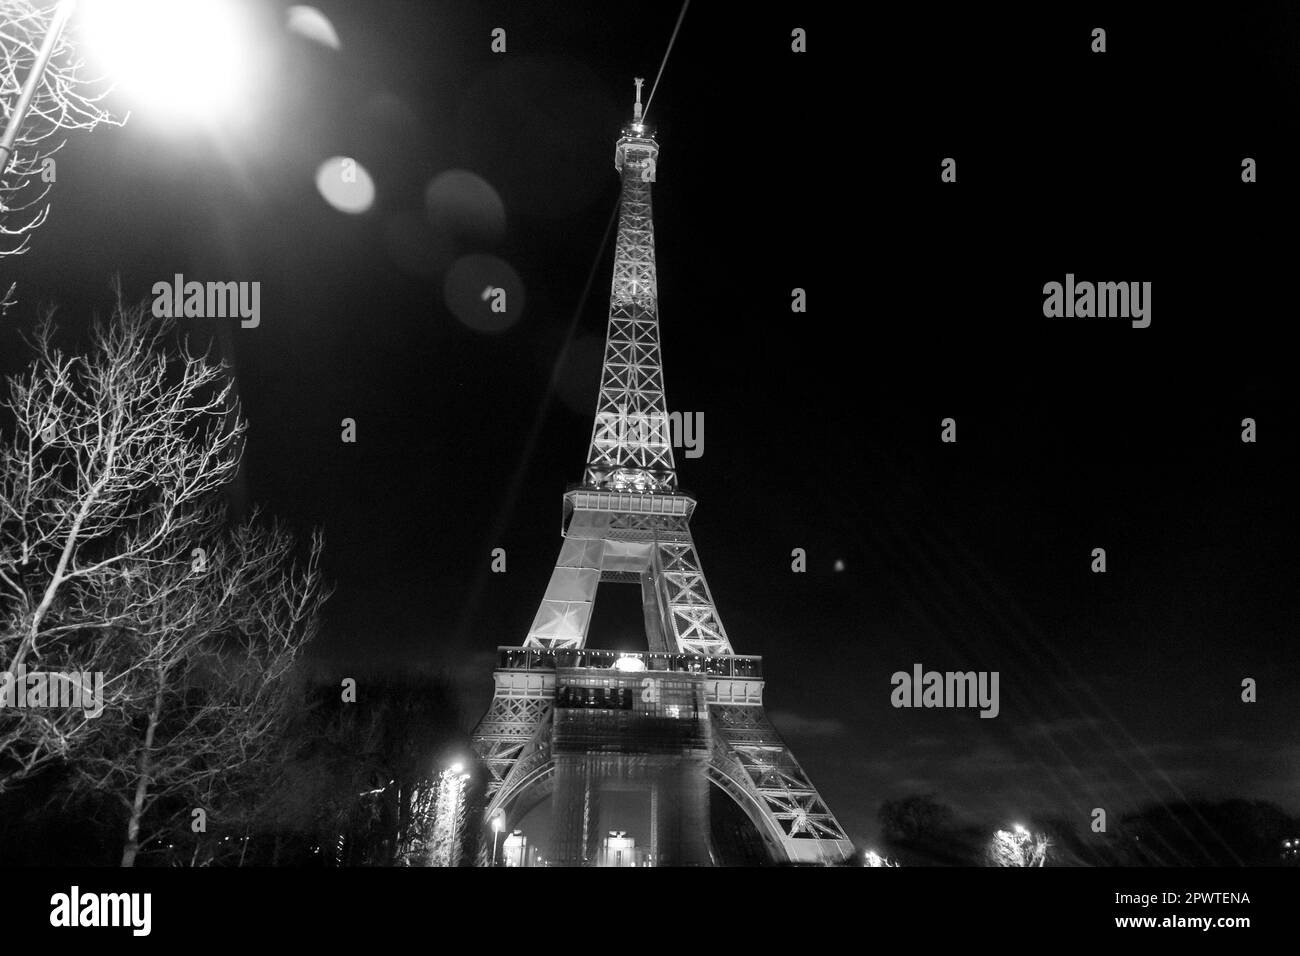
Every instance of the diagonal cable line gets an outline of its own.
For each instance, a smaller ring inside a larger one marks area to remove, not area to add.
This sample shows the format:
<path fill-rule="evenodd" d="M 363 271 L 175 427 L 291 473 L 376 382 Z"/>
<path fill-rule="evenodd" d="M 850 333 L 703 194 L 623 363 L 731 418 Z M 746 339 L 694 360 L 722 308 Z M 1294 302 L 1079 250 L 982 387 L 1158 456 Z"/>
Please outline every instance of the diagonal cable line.
<path fill-rule="evenodd" d="M 663 58 L 651 89 L 643 114 L 643 118 L 647 116 L 658 84 L 663 73 L 684 17 L 689 6 L 690 0 L 685 0 L 679 14 Z"/>

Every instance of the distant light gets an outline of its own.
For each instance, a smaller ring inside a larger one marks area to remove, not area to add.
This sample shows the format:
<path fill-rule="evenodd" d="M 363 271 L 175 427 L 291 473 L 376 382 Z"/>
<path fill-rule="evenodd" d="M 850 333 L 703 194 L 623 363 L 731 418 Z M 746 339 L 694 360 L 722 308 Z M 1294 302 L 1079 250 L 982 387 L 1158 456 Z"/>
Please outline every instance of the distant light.
<path fill-rule="evenodd" d="M 524 284 L 518 273 L 507 263 L 497 257 L 483 254 L 470 254 L 458 258 L 449 268 L 443 282 L 444 300 L 448 308 L 464 325 L 478 332 L 497 333 L 504 331 L 519 321 L 526 308 Z M 491 288 L 491 295 L 483 299 L 483 290 Z"/>
<path fill-rule="evenodd" d="M 458 762 L 452 765 L 450 769 L 453 774 L 458 774 L 462 773 L 463 769 L 463 764 Z"/>
<path fill-rule="evenodd" d="M 645 662 L 637 655 L 631 654 L 623 654 L 614 662 L 614 668 L 622 672 L 642 672 L 646 670 Z"/>
<path fill-rule="evenodd" d="M 92 66 L 116 86 L 131 111 L 170 125 L 181 119 L 209 123 L 250 100 L 249 35 L 246 20 L 229 0 L 84 0 L 77 27 Z"/>
<path fill-rule="evenodd" d="M 338 35 L 328 18 L 313 6 L 295 5 L 288 9 L 286 17 L 286 26 L 289 31 L 334 50 L 340 50 L 341 44 Z"/>
<path fill-rule="evenodd" d="M 350 157 L 334 156 L 324 161 L 316 172 L 316 185 L 323 198 L 336 210 L 350 214 L 360 214 L 370 209 L 375 200 L 375 185 L 369 173 L 360 163 Z"/>
<path fill-rule="evenodd" d="M 846 567 L 845 562 L 841 559 L 837 559 L 834 563 L 833 568 L 835 572 L 843 572 Z"/>

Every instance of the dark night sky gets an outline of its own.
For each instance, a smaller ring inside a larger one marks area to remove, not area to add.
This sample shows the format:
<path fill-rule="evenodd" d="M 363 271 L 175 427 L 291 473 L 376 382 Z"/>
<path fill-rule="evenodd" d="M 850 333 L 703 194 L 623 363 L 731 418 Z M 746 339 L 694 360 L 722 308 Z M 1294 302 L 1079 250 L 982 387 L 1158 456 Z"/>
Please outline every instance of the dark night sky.
<path fill-rule="evenodd" d="M 1191 795 L 1266 798 L 1300 813 L 1300 681 L 1296 666 L 1296 433 L 1292 277 L 1300 87 L 1300 15 L 1278 2 L 1251 14 L 1148 23 L 1095 4 L 1059 12 L 847 16 L 842 5 L 727 7 L 692 5 L 650 111 L 662 149 L 655 199 L 661 319 L 670 409 L 704 412 L 704 457 L 678 461 L 681 484 L 700 500 L 693 527 L 709 581 L 736 652 L 765 656 L 768 710 L 854 839 L 872 840 L 882 799 L 925 791 L 987 820 L 1058 814 L 1086 826 L 1088 810 Z M 143 122 L 72 139 L 61 159 L 52 215 L 28 256 L 3 268 L 20 282 L 21 304 L 0 333 L 6 371 L 40 305 L 55 301 L 70 328 L 109 305 L 108 279 L 117 272 L 131 300 L 170 276 L 262 281 L 262 326 L 229 331 L 250 429 L 244 493 L 303 532 L 324 525 L 335 592 L 318 656 L 332 667 L 445 668 L 464 690 L 470 723 L 489 702 L 493 647 L 522 642 L 559 550 L 560 493 L 582 475 L 597 385 L 613 249 L 605 246 L 588 297 L 581 295 L 618 193 L 612 145 L 630 109 L 632 75 L 654 76 L 680 7 L 676 4 L 423 2 L 319 3 L 343 39 L 337 54 L 282 32 L 279 3 L 251 9 L 266 42 L 231 60 L 260 83 L 244 122 L 221 136 L 163 137 Z M 463 253 L 492 253 L 518 272 L 525 302 L 519 323 L 496 335 L 468 329 L 445 304 L 446 266 Z M 890 675 L 913 665 L 1001 672 L 1002 716 L 890 707 Z M 1153 281 L 1153 325 L 1044 319 L 1041 286 L 1070 272 L 1082 279 Z M 508 219 L 499 242 L 434 229 L 424 214 L 424 184 L 446 169 L 469 169 L 496 188 Z M 377 180 L 376 207 L 355 218 L 330 209 L 313 186 L 315 167 L 329 155 L 353 155 Z M 591 645 L 631 647 L 639 619 L 615 620 L 599 602 Z M 789 53 L 790 27 L 809 29 L 810 53 Z M 958 157 L 958 184 L 938 184 L 943 156 Z M 1090 55 L 1088 34 L 1106 26 L 1111 51 Z M 1259 159 L 1260 184 L 1239 182 L 1245 155 Z M 809 314 L 790 315 L 793 286 L 808 289 Z M 959 443 L 940 444 L 939 421 L 957 418 Z M 508 550 L 508 574 L 488 573 L 492 548 Z M 1244 416 L 1259 420 L 1258 444 L 1238 441 Z M 1259 703 L 1238 701 L 1244 676 L 1259 680 Z M 341 418 L 358 420 L 358 444 L 339 442 Z M 1089 573 L 1090 551 L 1107 549 L 1109 573 Z M 809 573 L 790 573 L 793 547 L 808 550 Z M 506 28 L 509 53 L 491 54 L 489 32 Z"/>

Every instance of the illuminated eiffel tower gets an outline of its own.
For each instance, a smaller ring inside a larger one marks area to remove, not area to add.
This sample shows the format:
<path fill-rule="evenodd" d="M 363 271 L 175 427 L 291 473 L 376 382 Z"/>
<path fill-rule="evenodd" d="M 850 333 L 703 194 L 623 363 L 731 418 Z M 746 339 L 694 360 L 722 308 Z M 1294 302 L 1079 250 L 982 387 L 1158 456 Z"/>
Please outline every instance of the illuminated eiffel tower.
<path fill-rule="evenodd" d="M 474 748 L 487 775 L 484 844 L 494 843 L 486 828 L 499 816 L 508 832 L 547 796 L 553 797 L 550 862 L 557 865 L 607 865 L 614 856 L 604 835 L 612 822 L 623 828 L 609 834 L 628 846 L 627 827 L 610 817 L 610 807 L 634 794 L 649 801 L 637 856 L 617 856 L 653 865 L 705 865 L 729 862 L 833 863 L 852 855 L 851 843 L 763 711 L 761 658 L 735 655 L 715 605 L 688 527 L 696 500 L 678 491 L 661 363 L 651 191 L 660 148 L 642 117 L 640 78 L 633 117 L 617 142 L 614 161 L 622 182 L 607 339 L 598 401 L 583 484 L 564 494 L 563 546 L 545 594 L 522 647 L 500 647 L 492 704 L 474 732 Z M 640 585 L 648 652 L 635 654 L 589 649 L 585 642 L 599 584 L 609 582 Z M 710 806 L 710 799 L 734 802 L 738 809 Z M 718 824 L 721 811 L 731 809 L 732 824 Z M 747 852 L 731 852 L 737 840 Z"/>

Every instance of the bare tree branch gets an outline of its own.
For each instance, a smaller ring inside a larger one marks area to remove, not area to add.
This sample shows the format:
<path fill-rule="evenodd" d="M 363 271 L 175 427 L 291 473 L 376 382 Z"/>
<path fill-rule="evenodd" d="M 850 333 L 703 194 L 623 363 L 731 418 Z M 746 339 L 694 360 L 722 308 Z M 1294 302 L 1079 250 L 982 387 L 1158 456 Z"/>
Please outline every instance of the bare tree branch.
<path fill-rule="evenodd" d="M 24 374 L 11 378 L 0 408 L 7 425 L 0 433 L 0 663 L 10 674 L 29 664 L 47 671 L 103 674 L 102 714 L 93 718 L 78 708 L 0 708 L 0 791 L 57 761 L 68 763 L 80 785 L 115 793 L 129 813 L 124 863 L 133 861 L 155 807 L 232 786 L 240 773 L 267 755 L 282 708 L 283 684 L 299 652 L 315 633 L 317 612 L 326 595 L 320 580 L 321 537 L 314 536 L 305 564 L 294 561 L 297 544 L 285 528 L 262 525 L 259 518 L 229 529 L 219 493 L 238 468 L 245 431 L 225 368 L 176 341 L 172 322 L 152 319 L 144 305 L 126 308 L 119 302 L 109 322 L 96 323 L 86 355 L 60 351 L 48 315 L 29 340 L 35 357 Z"/>
<path fill-rule="evenodd" d="M 29 249 L 31 234 L 45 222 L 49 212 L 48 195 L 55 180 L 52 164 L 69 131 L 90 131 L 100 124 L 121 125 L 101 104 L 112 87 L 101 79 L 89 76 L 86 65 L 78 51 L 79 39 L 75 22 L 60 35 L 27 113 L 19 128 L 12 158 L 6 169 L 0 169 L 0 257 L 23 254 Z M 31 72 L 57 6 L 52 2 L 39 3 L 32 0 L 0 0 L 0 107 L 3 111 L 2 128 L 18 103 L 20 91 Z M 0 299 L 0 315 L 12 302 L 13 286 Z"/>

